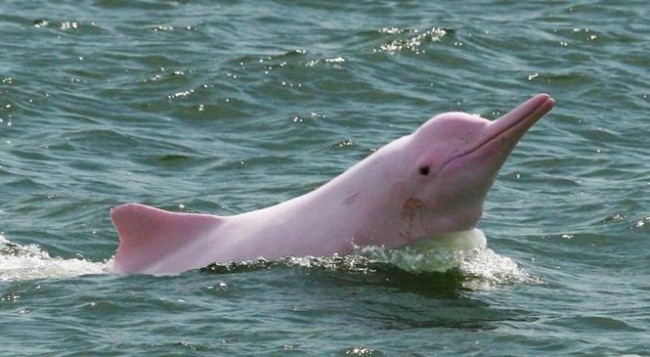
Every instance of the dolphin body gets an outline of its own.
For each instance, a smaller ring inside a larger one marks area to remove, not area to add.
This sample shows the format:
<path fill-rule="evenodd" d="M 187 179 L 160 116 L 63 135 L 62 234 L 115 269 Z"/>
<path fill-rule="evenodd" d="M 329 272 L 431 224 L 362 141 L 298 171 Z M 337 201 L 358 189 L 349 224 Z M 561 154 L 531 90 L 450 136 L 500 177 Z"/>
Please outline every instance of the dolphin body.
<path fill-rule="evenodd" d="M 427 121 L 413 133 L 391 142 L 316 190 L 274 206 L 232 216 L 170 212 L 134 203 L 122 205 L 113 209 L 110 215 L 121 239 L 113 263 L 113 269 L 118 272 L 169 275 L 203 267 L 216 262 L 226 263 L 260 258 L 273 259 L 289 256 L 316 256 L 347 255 L 353 253 L 356 247 L 373 246 L 395 248 L 442 237 L 451 233 L 474 229 L 482 214 L 484 199 L 499 170 L 518 141 L 535 122 L 552 109 L 554 101 L 548 94 L 538 94 L 497 120 L 491 121 L 467 113 L 453 112 L 441 114 Z"/>

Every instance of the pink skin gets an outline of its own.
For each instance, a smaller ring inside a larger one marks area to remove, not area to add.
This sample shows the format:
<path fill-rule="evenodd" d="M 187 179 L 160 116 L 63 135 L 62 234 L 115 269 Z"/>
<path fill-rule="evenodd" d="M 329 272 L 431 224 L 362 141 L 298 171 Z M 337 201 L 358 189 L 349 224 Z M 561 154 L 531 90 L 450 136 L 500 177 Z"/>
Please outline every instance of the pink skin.
<path fill-rule="evenodd" d="M 317 256 L 346 255 L 354 252 L 355 247 L 373 245 L 395 248 L 426 239 L 434 239 L 445 234 L 476 228 L 482 213 L 484 199 L 499 170 L 518 141 L 535 122 L 552 109 L 555 101 L 546 94 L 539 94 L 494 122 L 476 116 L 457 112 L 441 114 L 429 120 L 413 133 L 390 143 L 316 190 L 280 204 L 255 211 L 227 217 L 211 215 L 169 212 L 138 204 L 125 204 L 114 209 L 110 215 L 120 235 L 120 243 L 112 266 L 119 272 L 161 275 L 176 274 L 218 262 L 246 261 L 259 258 L 274 259 L 287 256 Z"/>

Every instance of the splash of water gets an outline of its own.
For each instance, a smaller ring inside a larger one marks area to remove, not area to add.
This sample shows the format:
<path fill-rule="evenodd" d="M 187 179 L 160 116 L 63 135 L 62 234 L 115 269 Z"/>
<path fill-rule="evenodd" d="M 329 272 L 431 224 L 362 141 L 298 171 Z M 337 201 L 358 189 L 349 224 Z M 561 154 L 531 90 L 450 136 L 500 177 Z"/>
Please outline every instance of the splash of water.
<path fill-rule="evenodd" d="M 90 274 L 106 274 L 108 270 L 105 263 L 98 263 L 76 258 L 66 259 L 51 256 L 37 245 L 20 245 L 7 240 L 4 236 L 0 235 L 0 281 L 13 281 L 28 280 L 48 278 L 64 278 L 73 277 Z"/>
<path fill-rule="evenodd" d="M 487 247 L 487 241 L 483 232 L 479 228 L 466 231 L 454 233 L 430 240 L 425 240 L 398 250 L 390 250 L 379 247 L 373 247 L 362 249 L 361 253 L 367 256 L 382 262 L 387 262 L 409 272 L 433 272 L 442 273 L 450 271 L 455 271 L 461 274 L 464 278 L 463 286 L 472 290 L 484 290 L 498 285 L 518 283 L 534 283 L 539 281 L 519 267 L 516 262 L 509 258 L 500 255 Z"/>
<path fill-rule="evenodd" d="M 484 250 L 487 244 L 486 239 L 482 231 L 475 229 L 467 231 L 449 234 L 433 239 L 423 240 L 399 249 L 387 249 L 383 247 L 371 246 L 358 249 L 358 253 L 381 262 L 386 262 L 394 265 L 406 271 L 413 272 L 444 272 L 459 267 L 469 253 Z"/>
<path fill-rule="evenodd" d="M 374 246 L 358 248 L 356 254 L 348 256 L 318 257 L 291 257 L 274 261 L 262 259 L 251 261 L 226 264 L 213 264 L 204 270 L 219 273 L 238 272 L 271 268 L 279 265 L 330 270 L 344 272 L 370 274 L 375 273 L 378 266 L 389 265 L 410 273 L 442 273 L 453 272 L 459 274 L 464 278 L 463 287 L 472 290 L 486 290 L 500 285 L 520 283 L 535 283 L 539 281 L 521 268 L 511 259 L 500 255 L 488 248 L 485 236 L 481 230 L 473 230 L 446 235 L 435 240 L 427 240 L 399 249 L 390 249 Z"/>
<path fill-rule="evenodd" d="M 475 229 L 468 231 L 451 234 L 435 240 L 428 240 L 396 250 L 375 246 L 359 248 L 356 254 L 348 256 L 318 257 L 293 257 L 272 261 L 262 259 L 254 261 L 212 265 L 204 270 L 220 273 L 264 269 L 280 265 L 323 269 L 344 272 L 371 274 L 375 272 L 378 265 L 388 264 L 407 272 L 416 273 L 428 272 L 443 273 L 451 271 L 461 274 L 464 278 L 463 287 L 474 290 L 484 290 L 498 285 L 518 283 L 534 283 L 539 281 L 517 265 L 512 259 L 502 256 L 487 248 L 486 239 L 482 231 Z M 111 262 L 93 262 L 78 258 L 66 259 L 52 256 L 37 245 L 21 245 L 11 242 L 0 234 L 0 281 L 12 281 L 51 278 L 67 278 L 92 274 L 107 274 L 111 272 Z"/>

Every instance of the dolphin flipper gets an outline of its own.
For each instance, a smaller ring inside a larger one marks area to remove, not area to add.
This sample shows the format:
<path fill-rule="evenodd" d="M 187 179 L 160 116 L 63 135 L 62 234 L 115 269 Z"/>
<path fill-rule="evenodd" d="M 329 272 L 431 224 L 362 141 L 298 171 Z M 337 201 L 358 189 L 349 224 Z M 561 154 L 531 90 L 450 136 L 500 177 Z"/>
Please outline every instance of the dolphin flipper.
<path fill-rule="evenodd" d="M 214 263 L 204 254 L 210 249 L 214 249 L 213 244 L 218 237 L 214 232 L 225 222 L 225 218 L 213 215 L 170 212 L 139 204 L 132 203 L 119 206 L 112 210 L 111 217 L 119 233 L 120 241 L 113 263 L 114 269 L 121 272 L 152 272 L 156 274 L 175 273 Z M 208 259 L 203 263 L 200 259 Z"/>

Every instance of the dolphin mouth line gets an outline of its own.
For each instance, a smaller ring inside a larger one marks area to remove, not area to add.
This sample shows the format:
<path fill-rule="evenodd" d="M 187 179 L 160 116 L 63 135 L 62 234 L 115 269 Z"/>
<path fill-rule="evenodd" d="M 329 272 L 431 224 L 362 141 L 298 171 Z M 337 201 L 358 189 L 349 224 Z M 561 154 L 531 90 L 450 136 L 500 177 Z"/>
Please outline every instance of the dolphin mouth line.
<path fill-rule="evenodd" d="M 523 125 L 529 126 L 523 130 L 521 134 L 516 135 L 515 145 L 519 140 L 531 126 L 551 109 L 554 102 L 552 98 L 547 95 L 543 95 L 544 99 L 532 107 L 527 109 L 524 114 L 517 113 L 531 101 L 537 99 L 535 97 L 517 107 L 501 117 L 487 125 L 492 125 L 500 121 L 512 120 L 512 122 L 507 124 L 504 128 L 488 135 L 470 148 L 456 155 L 449 159 L 441 165 L 440 171 L 443 171 L 446 166 L 456 160 L 473 154 L 499 138 Z M 508 118 L 516 115 L 516 119 Z"/>

